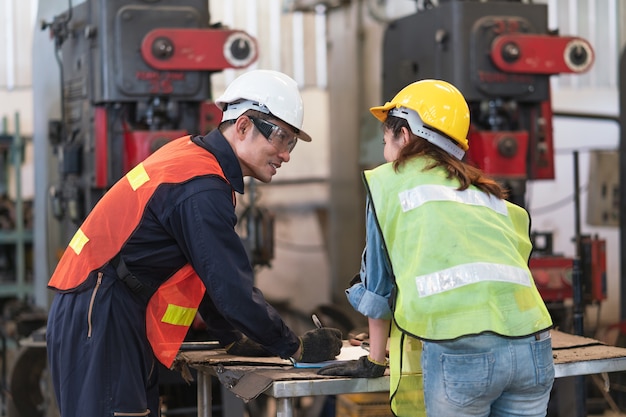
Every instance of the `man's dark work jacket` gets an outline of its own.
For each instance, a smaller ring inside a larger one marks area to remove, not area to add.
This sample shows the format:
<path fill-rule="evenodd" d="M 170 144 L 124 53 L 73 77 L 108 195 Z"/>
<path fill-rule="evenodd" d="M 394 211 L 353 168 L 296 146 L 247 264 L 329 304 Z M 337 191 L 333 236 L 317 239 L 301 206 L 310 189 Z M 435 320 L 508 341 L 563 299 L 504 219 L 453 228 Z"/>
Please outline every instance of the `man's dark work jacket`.
<path fill-rule="evenodd" d="M 224 345 L 240 339 L 242 333 L 264 346 L 275 355 L 287 358 L 298 349 L 300 341 L 254 285 L 254 273 L 241 240 L 235 230 L 237 219 L 234 207 L 234 192 L 243 193 L 244 187 L 240 163 L 229 143 L 217 129 L 205 136 L 187 137 L 176 140 L 161 148 L 132 170 L 106 193 L 94 208 L 71 241 L 49 283 L 49 288 L 72 293 L 92 288 L 102 270 L 107 280 L 109 268 L 103 268 L 119 255 L 131 273 L 143 284 L 157 291 L 150 300 L 146 313 L 147 336 L 157 358 L 167 367 L 171 364 L 200 303 L 200 312 L 208 328 L 209 336 Z M 98 314 L 98 305 L 93 305 L 94 314 Z M 128 320 L 145 320 L 128 316 Z"/>
<path fill-rule="evenodd" d="M 164 183 L 181 183 L 199 175 L 224 175 L 214 156 L 207 152 L 197 152 L 197 146 L 187 137 L 167 144 L 167 152 L 159 152 L 134 168 L 108 192 L 95 207 L 75 234 L 49 282 L 49 287 L 62 291 L 70 291 L 79 287 L 93 271 L 101 268 L 117 254 L 140 222 L 145 207 L 158 186 Z M 148 303 L 146 319 L 147 335 L 156 356 L 165 366 L 170 367 L 194 317 L 205 291 L 205 286 L 190 265 L 186 264 L 158 288 Z M 122 209 L 119 215 L 113 215 L 114 211 Z"/>

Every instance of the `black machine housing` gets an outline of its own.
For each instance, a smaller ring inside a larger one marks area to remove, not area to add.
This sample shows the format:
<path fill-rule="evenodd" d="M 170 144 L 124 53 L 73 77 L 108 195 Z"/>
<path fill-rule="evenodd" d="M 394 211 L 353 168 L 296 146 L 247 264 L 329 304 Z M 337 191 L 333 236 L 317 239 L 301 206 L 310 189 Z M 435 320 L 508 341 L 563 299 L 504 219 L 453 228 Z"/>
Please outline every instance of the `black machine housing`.
<path fill-rule="evenodd" d="M 538 164 L 544 168 L 553 164 L 552 155 L 546 152 L 546 141 L 551 141 L 550 132 L 542 131 L 542 126 L 536 122 L 543 117 L 541 104 L 550 100 L 549 74 L 529 74 L 505 72 L 496 67 L 490 56 L 493 39 L 503 33 L 547 34 L 547 5 L 509 1 L 442 0 L 437 6 L 428 8 L 390 23 L 384 35 L 383 48 L 383 100 L 389 100 L 406 85 L 417 80 L 433 78 L 450 82 L 462 92 L 469 104 L 473 131 L 527 131 L 529 135 L 528 156 L 524 158 L 523 176 L 493 172 L 511 191 L 512 201 L 524 206 L 525 180 L 543 177 L 546 173 L 536 172 Z M 516 141 L 507 140 L 508 146 L 518 147 Z M 546 177 L 553 177 L 553 171 L 549 170 Z M 482 161 L 475 161 L 480 166 Z"/>
<path fill-rule="evenodd" d="M 62 121 L 51 122 L 51 143 L 58 157 L 60 178 L 58 184 L 50 188 L 53 216 L 70 222 L 72 230 L 80 223 L 106 190 L 139 161 L 168 141 L 185 134 L 203 133 L 219 121 L 217 113 L 206 110 L 206 103 L 211 97 L 210 71 L 164 71 L 151 68 L 142 57 L 140 49 L 143 37 L 154 28 L 209 28 L 208 2 L 204 0 L 89 0 L 66 11 L 47 25 L 54 40 L 61 72 L 62 96 Z"/>

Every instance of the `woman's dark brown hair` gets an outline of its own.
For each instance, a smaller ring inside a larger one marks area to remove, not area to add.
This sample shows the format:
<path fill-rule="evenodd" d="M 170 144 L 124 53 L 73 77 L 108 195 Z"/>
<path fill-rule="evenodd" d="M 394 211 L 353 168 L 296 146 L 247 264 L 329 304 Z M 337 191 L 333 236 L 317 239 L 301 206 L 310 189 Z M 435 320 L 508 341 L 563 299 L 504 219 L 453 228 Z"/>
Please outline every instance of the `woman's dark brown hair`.
<path fill-rule="evenodd" d="M 486 193 L 502 199 L 507 197 L 508 193 L 502 186 L 492 179 L 488 177 L 479 169 L 454 157 L 435 145 L 411 133 L 412 139 L 401 149 L 397 159 L 393 163 L 393 167 L 398 172 L 408 160 L 420 156 L 428 156 L 433 162 L 426 167 L 426 170 L 441 166 L 448 172 L 447 178 L 450 179 L 456 178 L 460 184 L 457 190 L 462 191 L 473 185 L 482 191 Z M 388 130 L 396 137 L 401 133 L 402 126 L 406 128 L 411 132 L 408 122 L 404 119 L 392 116 L 388 116 L 382 128 Z"/>

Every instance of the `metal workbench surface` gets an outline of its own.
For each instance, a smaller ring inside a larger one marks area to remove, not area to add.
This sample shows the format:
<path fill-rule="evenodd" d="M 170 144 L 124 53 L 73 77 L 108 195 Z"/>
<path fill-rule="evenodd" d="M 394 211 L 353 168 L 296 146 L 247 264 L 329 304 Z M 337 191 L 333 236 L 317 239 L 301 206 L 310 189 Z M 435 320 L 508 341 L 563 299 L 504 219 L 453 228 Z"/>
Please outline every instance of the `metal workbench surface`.
<path fill-rule="evenodd" d="M 262 394 L 278 399 L 277 416 L 292 417 L 291 399 L 296 397 L 389 391 L 389 375 L 374 379 L 333 377 L 316 375 L 317 369 L 296 369 L 287 361 L 277 358 L 247 358 L 228 355 L 222 350 L 215 350 L 182 352 L 178 356 L 175 366 L 184 371 L 188 366 L 198 371 L 198 388 L 199 416 L 208 416 L 210 408 L 211 375 L 216 376 L 223 385 L 244 401 L 248 401 Z M 611 346 L 594 339 L 568 334 L 552 330 L 552 336 L 556 378 L 622 371 L 626 371 L 626 348 Z"/>

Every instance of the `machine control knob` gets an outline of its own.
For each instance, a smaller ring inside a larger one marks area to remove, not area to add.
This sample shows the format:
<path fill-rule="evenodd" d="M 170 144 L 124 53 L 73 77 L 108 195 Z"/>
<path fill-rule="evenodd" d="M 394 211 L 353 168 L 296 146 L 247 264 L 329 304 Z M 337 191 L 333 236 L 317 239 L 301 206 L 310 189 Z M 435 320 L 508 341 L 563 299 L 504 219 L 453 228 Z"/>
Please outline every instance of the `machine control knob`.
<path fill-rule="evenodd" d="M 581 72 L 587 69 L 591 65 L 593 56 L 593 51 L 588 43 L 579 39 L 574 39 L 565 46 L 564 53 L 564 60 L 569 69 L 575 72 Z"/>
<path fill-rule="evenodd" d="M 156 39 L 155 39 L 152 45 L 152 52 L 153 56 L 160 60 L 164 60 L 168 59 L 173 56 L 174 50 L 174 46 L 172 41 L 168 38 L 161 37 Z"/>
<path fill-rule="evenodd" d="M 520 48 L 518 44 L 514 42 L 508 42 L 502 45 L 501 52 L 502 57 L 507 63 L 512 63 L 516 61 L 520 58 L 521 52 Z"/>
<path fill-rule="evenodd" d="M 254 41 L 247 33 L 238 31 L 229 36 L 224 43 L 223 50 L 224 56 L 227 62 L 235 67 L 244 67 L 251 63 L 256 56 L 256 45 Z"/>
<path fill-rule="evenodd" d="M 518 151 L 518 144 L 517 140 L 513 137 L 509 136 L 503 136 L 498 142 L 497 147 L 498 151 L 503 157 L 510 158 L 514 157 Z"/>
<path fill-rule="evenodd" d="M 239 39 L 236 41 L 231 43 L 229 49 L 230 49 L 230 53 L 232 57 L 239 60 L 248 58 L 250 54 L 251 50 L 250 43 L 243 39 Z"/>

